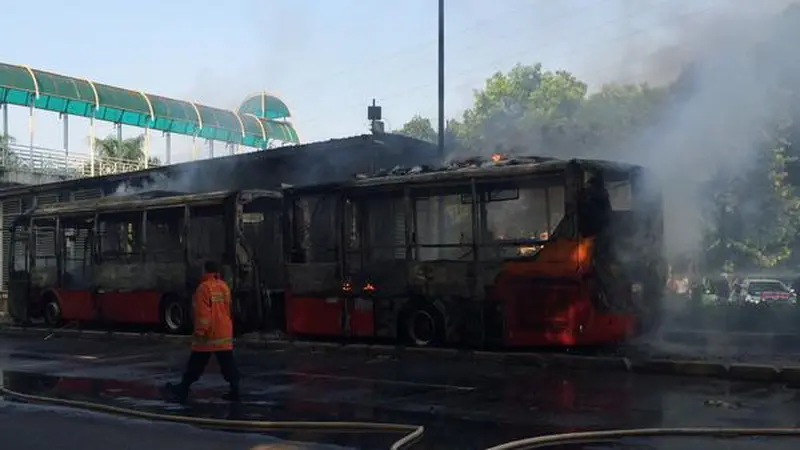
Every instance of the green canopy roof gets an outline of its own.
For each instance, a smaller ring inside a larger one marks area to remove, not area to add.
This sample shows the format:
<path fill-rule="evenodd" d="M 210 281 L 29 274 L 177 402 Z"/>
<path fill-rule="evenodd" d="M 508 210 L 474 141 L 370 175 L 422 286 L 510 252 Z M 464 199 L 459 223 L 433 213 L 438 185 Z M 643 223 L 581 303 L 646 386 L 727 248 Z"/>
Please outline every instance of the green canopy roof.
<path fill-rule="evenodd" d="M 281 99 L 276 96 L 262 92 L 248 96 L 239 107 L 237 111 L 240 115 L 254 116 L 267 122 L 284 123 L 276 121 L 283 119 L 288 119 L 291 115 L 287 105 Z M 292 136 L 287 142 L 299 142 L 299 138 L 294 129 L 291 129 Z"/>
<path fill-rule="evenodd" d="M 260 148 L 265 148 L 270 140 L 298 143 L 297 134 L 290 123 L 276 119 L 289 118 L 289 110 L 282 101 L 269 102 L 269 107 L 276 106 L 275 111 L 257 111 L 242 113 L 135 91 L 62 75 L 10 64 L 0 63 L 0 103 L 34 107 L 40 109 L 151 129 Z"/>

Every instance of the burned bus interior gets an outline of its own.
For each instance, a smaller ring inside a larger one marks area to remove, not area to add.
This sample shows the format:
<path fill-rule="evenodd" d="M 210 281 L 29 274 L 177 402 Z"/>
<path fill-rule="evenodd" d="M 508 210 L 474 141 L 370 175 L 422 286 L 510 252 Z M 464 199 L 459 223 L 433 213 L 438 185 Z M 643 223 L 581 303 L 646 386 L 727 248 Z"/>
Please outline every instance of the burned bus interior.
<path fill-rule="evenodd" d="M 65 320 L 88 321 L 99 320 L 118 323 L 161 323 L 171 331 L 184 331 L 189 324 L 189 299 L 201 275 L 203 262 L 209 259 L 221 262 L 222 275 L 232 288 L 242 322 L 262 321 L 267 309 L 258 304 L 263 290 L 281 291 L 280 277 L 282 261 L 273 254 L 280 253 L 280 223 L 281 194 L 273 191 L 216 192 L 200 194 L 183 194 L 162 191 L 58 204 L 32 208 L 16 220 L 12 227 L 9 254 L 12 317 L 20 321 L 42 317 L 53 326 Z M 260 229 L 253 233 L 253 228 L 269 227 L 270 240 L 259 239 Z"/>
<path fill-rule="evenodd" d="M 531 332 L 554 329 L 567 309 L 562 299 L 548 303 L 545 298 L 565 296 L 555 288 L 558 280 L 575 279 L 578 284 L 595 257 L 586 254 L 587 239 L 618 244 L 647 234 L 648 245 L 634 250 L 624 245 L 626 257 L 649 266 L 647 251 L 660 256 L 660 229 L 656 196 L 645 200 L 645 192 L 638 192 L 640 167 L 595 161 L 535 158 L 495 159 L 485 162 L 469 162 L 438 170 L 397 170 L 372 177 L 361 176 L 348 182 L 286 190 L 287 254 L 287 288 L 295 298 L 354 296 L 356 302 L 373 301 L 372 309 L 391 309 L 388 330 L 377 326 L 370 332 L 392 338 L 404 328 L 395 322 L 415 301 L 436 304 L 445 329 L 441 333 L 444 340 L 463 340 L 468 334 L 454 317 L 460 316 L 462 323 L 478 301 L 478 314 L 485 330 L 481 334 L 501 340 L 511 320 Z M 615 295 L 610 291 L 630 289 L 630 282 L 609 281 L 606 276 L 600 297 L 614 299 L 619 307 L 630 311 L 630 292 Z M 596 260 L 611 267 L 609 244 L 593 245 L 605 253 Z M 638 198 L 643 222 L 631 211 Z M 524 277 L 526 287 L 509 288 Z M 570 295 L 583 295 L 584 285 Z M 532 295 L 537 298 L 535 302 L 521 300 Z M 499 312 L 498 301 L 506 303 Z"/>

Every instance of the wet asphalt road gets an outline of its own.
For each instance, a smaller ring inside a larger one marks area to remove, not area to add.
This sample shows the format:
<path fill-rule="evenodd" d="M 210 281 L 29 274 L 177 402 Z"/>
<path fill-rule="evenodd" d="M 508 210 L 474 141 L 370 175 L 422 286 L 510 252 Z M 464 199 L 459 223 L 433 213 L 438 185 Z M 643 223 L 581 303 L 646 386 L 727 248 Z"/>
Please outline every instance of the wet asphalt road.
<path fill-rule="evenodd" d="M 190 403 L 184 406 L 163 402 L 158 386 L 178 377 L 189 350 L 182 344 L 158 344 L 122 341 L 101 342 L 66 338 L 48 340 L 0 337 L 0 371 L 5 386 L 16 391 L 91 401 L 149 411 L 207 417 L 264 420 L 347 420 L 424 424 L 428 430 L 421 449 L 483 449 L 508 440 L 540 434 L 612 428 L 700 426 L 751 427 L 795 427 L 800 421 L 800 399 L 795 391 L 782 386 L 712 380 L 579 371 L 551 372 L 527 367 L 505 367 L 495 362 L 469 363 L 433 359 L 406 364 L 388 357 L 362 357 L 351 354 L 310 354 L 297 349 L 270 351 L 241 350 L 238 355 L 243 373 L 243 404 L 233 407 L 218 397 L 228 389 L 213 363 L 208 374 L 195 388 Z M 367 434 L 282 433 L 272 437 L 199 430 L 191 427 L 112 418 L 60 408 L 24 405 L 10 401 L 0 402 L 0 428 L 5 449 L 168 449 L 183 448 L 248 449 L 276 438 L 308 443 L 301 447 L 277 447 L 273 448 L 332 448 L 313 446 L 309 442 L 335 444 L 347 448 L 384 449 L 398 436 Z M 641 439 L 615 448 L 788 448 L 798 448 L 800 440 L 695 441 Z"/>

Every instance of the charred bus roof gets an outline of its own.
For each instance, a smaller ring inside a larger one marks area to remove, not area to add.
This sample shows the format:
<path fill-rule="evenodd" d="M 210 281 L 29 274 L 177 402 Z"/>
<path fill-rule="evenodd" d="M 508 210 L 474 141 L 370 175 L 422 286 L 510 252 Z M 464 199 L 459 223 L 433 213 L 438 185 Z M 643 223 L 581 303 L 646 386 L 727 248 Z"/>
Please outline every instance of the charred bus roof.
<path fill-rule="evenodd" d="M 233 195 L 241 195 L 249 201 L 261 198 L 268 198 L 279 200 L 283 197 L 280 192 L 268 190 L 244 190 L 242 191 L 220 191 L 192 194 L 168 191 L 149 191 L 135 194 L 120 196 L 108 196 L 94 199 L 35 206 L 25 212 L 22 216 L 31 217 L 43 217 L 77 215 L 91 213 L 110 213 L 176 207 L 183 205 L 200 206 L 218 205 L 228 198 Z"/>
<path fill-rule="evenodd" d="M 506 158 L 472 158 L 453 162 L 443 167 L 435 168 L 424 166 L 418 166 L 407 168 L 397 167 L 388 171 L 380 171 L 373 175 L 358 174 L 352 179 L 347 181 L 310 186 L 288 187 L 284 191 L 300 193 L 313 193 L 347 189 L 387 187 L 398 185 L 422 185 L 434 183 L 451 183 L 474 179 L 515 178 L 531 175 L 545 175 L 562 173 L 570 164 L 589 170 L 602 170 L 609 180 L 626 176 L 631 173 L 646 170 L 641 166 L 625 163 L 601 160 L 581 159 L 562 159 L 534 156 L 519 156 Z"/>

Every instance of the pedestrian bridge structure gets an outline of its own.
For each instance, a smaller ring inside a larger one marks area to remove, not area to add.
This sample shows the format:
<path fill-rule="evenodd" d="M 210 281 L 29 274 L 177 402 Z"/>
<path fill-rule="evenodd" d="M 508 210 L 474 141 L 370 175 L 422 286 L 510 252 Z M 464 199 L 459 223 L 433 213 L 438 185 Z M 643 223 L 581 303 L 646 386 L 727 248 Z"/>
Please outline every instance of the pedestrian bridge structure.
<path fill-rule="evenodd" d="M 248 96 L 235 111 L 109 85 L 90 80 L 34 69 L 28 66 L 0 63 L 0 106 L 2 110 L 2 128 L 0 135 L 0 187 L 23 184 L 37 184 L 68 179 L 114 174 L 145 169 L 152 165 L 149 155 L 149 137 L 151 132 L 158 131 L 166 135 L 166 165 L 171 163 L 170 135 L 182 135 L 209 142 L 210 156 L 214 158 L 214 143 L 220 143 L 227 149 L 219 155 L 237 153 L 241 151 L 263 150 L 277 145 L 299 143 L 298 135 L 290 121 L 291 114 L 286 104 L 276 96 L 263 92 Z M 122 127 L 131 126 L 141 128 L 145 137 L 143 147 L 144 157 L 140 160 L 126 160 L 97 155 L 94 150 L 94 121 L 110 122 L 116 126 L 118 140 L 122 142 Z M 34 110 L 43 110 L 59 114 L 63 124 L 63 149 L 50 149 L 36 146 L 34 142 Z M 20 144 L 21 138 L 9 142 L 8 112 L 10 107 L 28 108 L 30 112 L 28 144 Z M 81 117 L 90 120 L 90 142 L 88 151 L 77 152 L 69 148 L 69 116 Z"/>

